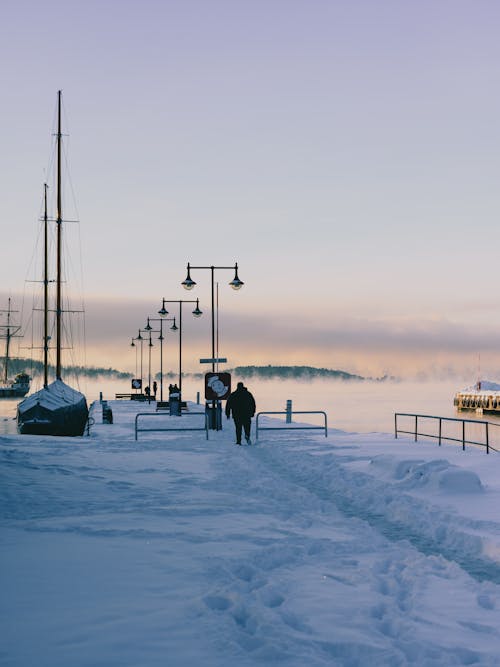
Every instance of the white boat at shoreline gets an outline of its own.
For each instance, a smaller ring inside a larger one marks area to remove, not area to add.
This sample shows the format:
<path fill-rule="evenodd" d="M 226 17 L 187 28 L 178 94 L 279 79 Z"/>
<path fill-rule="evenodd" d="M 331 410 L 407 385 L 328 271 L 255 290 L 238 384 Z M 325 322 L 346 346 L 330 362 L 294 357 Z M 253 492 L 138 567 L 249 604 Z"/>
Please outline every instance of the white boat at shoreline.
<path fill-rule="evenodd" d="M 500 413 L 500 384 L 489 381 L 479 381 L 471 387 L 470 387 L 456 393 L 454 399 L 454 405 L 459 411 L 466 410 L 478 412 Z"/>
<path fill-rule="evenodd" d="M 5 310 L 0 310 L 1 313 L 6 315 L 6 324 L 0 324 L 0 338 L 5 338 L 5 353 L 3 359 L 3 365 L 1 382 L 0 387 L 0 399 L 4 398 L 21 397 L 25 396 L 28 392 L 30 388 L 30 376 L 24 371 L 17 373 L 14 379 L 9 379 L 10 348 L 12 339 L 21 337 L 20 331 L 21 327 L 11 321 L 11 315 L 18 312 L 11 309 L 11 299 L 9 296 L 8 303 L 8 308 Z"/>

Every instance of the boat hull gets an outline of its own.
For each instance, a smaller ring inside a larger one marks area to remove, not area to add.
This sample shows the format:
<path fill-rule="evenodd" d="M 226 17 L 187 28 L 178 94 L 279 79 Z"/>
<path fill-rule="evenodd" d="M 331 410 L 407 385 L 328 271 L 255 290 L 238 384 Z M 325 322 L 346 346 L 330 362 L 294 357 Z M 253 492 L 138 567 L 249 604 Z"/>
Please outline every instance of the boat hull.
<path fill-rule="evenodd" d="M 5 398 L 11 398 L 16 397 L 20 398 L 25 396 L 29 390 L 29 385 L 25 388 L 0 387 L 0 399 Z"/>
<path fill-rule="evenodd" d="M 463 392 L 458 392 L 454 398 L 454 405 L 458 411 L 466 411 L 495 414 L 500 414 L 500 392 L 496 391 L 487 392 L 473 391 L 467 391 Z"/>
<path fill-rule="evenodd" d="M 17 414 L 17 427 L 19 433 L 28 435 L 77 436 L 83 435 L 88 416 L 88 409 L 85 397 L 79 392 L 71 388 L 60 380 L 56 381 L 27 398 L 18 405 Z"/>

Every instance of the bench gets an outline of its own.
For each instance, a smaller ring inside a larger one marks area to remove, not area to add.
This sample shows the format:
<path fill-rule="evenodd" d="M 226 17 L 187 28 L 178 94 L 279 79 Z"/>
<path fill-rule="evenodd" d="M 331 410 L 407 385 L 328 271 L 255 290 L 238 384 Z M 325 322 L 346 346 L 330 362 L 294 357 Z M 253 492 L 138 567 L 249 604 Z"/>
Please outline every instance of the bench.
<path fill-rule="evenodd" d="M 123 400 L 123 399 L 127 400 L 148 401 L 148 396 L 144 394 L 135 393 L 129 394 L 131 393 L 115 393 L 115 399 L 119 400 Z M 149 397 L 149 401 L 153 401 L 155 400 L 153 396 Z"/>
<path fill-rule="evenodd" d="M 157 401 L 156 408 L 156 410 L 169 409 L 170 405 L 168 401 Z M 181 401 L 181 409 L 183 409 L 187 410 L 187 402 L 185 401 Z"/>

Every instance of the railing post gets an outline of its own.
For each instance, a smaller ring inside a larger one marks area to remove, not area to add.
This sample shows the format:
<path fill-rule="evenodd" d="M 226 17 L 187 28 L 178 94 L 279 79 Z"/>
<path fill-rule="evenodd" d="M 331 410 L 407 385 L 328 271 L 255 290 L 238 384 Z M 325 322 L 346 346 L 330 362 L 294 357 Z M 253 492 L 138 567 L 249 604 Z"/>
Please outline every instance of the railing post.
<path fill-rule="evenodd" d="M 442 419 L 440 416 L 439 421 L 439 443 L 438 441 L 439 446 L 441 446 L 442 436 Z"/>
<path fill-rule="evenodd" d="M 286 423 L 291 423 L 292 421 L 292 400 L 288 399 L 287 398 L 286 405 Z"/>
<path fill-rule="evenodd" d="M 462 420 L 462 443 L 463 451 L 465 451 L 465 422 L 466 421 Z"/>
<path fill-rule="evenodd" d="M 415 415 L 415 442 L 417 442 L 418 437 L 418 415 Z"/>
<path fill-rule="evenodd" d="M 486 453 L 489 454 L 489 429 L 488 427 L 489 425 L 487 421 L 485 425 L 486 427 Z"/>
<path fill-rule="evenodd" d="M 394 416 L 395 424 L 395 439 L 399 438 L 398 437 L 397 424 L 397 414 L 396 412 Z"/>

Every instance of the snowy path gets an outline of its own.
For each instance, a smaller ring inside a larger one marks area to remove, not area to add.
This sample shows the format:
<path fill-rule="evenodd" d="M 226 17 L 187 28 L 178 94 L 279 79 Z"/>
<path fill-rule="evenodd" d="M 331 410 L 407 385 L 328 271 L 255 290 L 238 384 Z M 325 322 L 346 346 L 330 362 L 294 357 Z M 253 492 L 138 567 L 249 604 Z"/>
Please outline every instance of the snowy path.
<path fill-rule="evenodd" d="M 390 436 L 331 434 L 328 439 L 299 432 L 269 435 L 252 447 L 234 447 L 231 424 L 206 442 L 203 434 L 158 435 L 133 441 L 130 404 L 114 404 L 115 425 L 97 425 L 90 439 L 75 440 L 16 437 L 0 437 L 1 505 L 0 569 L 2 581 L 0 664 L 61 666 L 258 665 L 323 666 L 498 665 L 500 652 L 499 522 L 496 518 L 500 485 L 493 485 L 500 460 L 471 452 L 459 460 L 456 449 L 394 443 Z"/>

